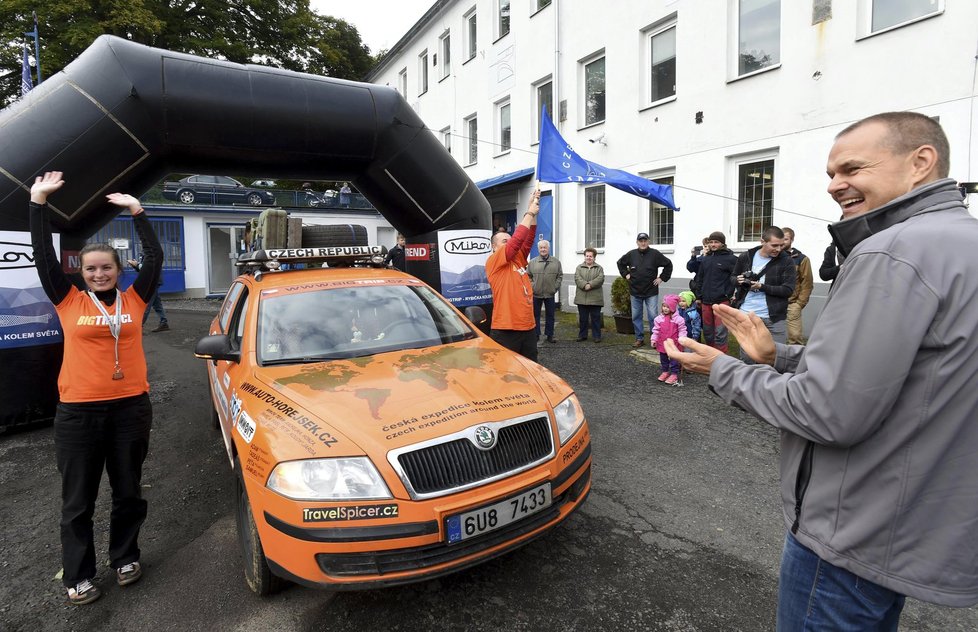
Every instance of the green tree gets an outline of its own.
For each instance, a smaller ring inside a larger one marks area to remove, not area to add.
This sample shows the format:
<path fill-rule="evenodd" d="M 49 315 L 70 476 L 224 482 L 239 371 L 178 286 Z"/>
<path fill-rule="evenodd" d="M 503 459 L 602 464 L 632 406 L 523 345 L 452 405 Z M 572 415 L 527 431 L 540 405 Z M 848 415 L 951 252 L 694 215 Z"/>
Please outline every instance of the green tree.
<path fill-rule="evenodd" d="M 1 0 L 0 6 L 0 60 L 0 105 L 8 104 L 20 95 L 21 47 L 31 41 L 22 34 L 33 28 L 32 10 L 37 12 L 41 39 L 41 66 L 45 79 L 59 71 L 82 52 L 101 34 L 111 34 L 155 47 L 241 63 L 256 63 L 291 70 L 348 79 L 361 79 L 374 64 L 369 50 L 362 42 L 356 27 L 340 19 L 317 14 L 310 9 L 308 0 Z"/>

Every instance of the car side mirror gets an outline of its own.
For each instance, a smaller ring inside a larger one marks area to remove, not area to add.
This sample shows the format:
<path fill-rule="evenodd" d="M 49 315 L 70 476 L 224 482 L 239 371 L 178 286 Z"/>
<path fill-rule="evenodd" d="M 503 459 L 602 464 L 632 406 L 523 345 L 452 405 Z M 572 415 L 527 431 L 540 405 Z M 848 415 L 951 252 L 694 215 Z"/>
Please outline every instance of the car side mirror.
<path fill-rule="evenodd" d="M 235 363 L 240 362 L 240 351 L 232 348 L 230 336 L 221 334 L 219 335 L 210 335 L 200 339 L 197 343 L 195 347 L 194 353 L 197 358 L 216 361 L 220 360 L 224 360 Z"/>
<path fill-rule="evenodd" d="M 464 315 L 477 326 L 484 324 L 487 320 L 487 316 L 483 308 L 479 306 L 470 306 L 465 308 Z"/>

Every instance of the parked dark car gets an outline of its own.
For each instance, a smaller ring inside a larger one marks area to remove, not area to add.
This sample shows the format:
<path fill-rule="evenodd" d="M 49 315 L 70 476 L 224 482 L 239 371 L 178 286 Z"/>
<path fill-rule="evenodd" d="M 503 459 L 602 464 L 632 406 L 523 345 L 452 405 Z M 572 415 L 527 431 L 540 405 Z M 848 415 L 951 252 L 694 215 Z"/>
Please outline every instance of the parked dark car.
<path fill-rule="evenodd" d="M 165 182 L 162 189 L 162 196 L 166 199 L 180 202 L 184 204 L 204 203 L 219 204 L 247 204 L 253 206 L 271 205 L 275 204 L 275 197 L 271 192 L 247 186 L 227 176 L 192 175 L 175 182 Z"/>

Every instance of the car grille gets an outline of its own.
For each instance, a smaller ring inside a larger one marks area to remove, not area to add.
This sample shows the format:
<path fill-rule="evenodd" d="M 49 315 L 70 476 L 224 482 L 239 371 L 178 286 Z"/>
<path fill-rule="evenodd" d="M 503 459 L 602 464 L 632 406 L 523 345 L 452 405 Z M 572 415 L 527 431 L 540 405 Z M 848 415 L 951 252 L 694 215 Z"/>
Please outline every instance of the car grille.
<path fill-rule="evenodd" d="M 548 417 L 540 417 L 499 428 L 496 445 L 490 450 L 480 450 L 469 440 L 460 438 L 401 454 L 396 458 L 416 494 L 429 494 L 464 487 L 473 483 L 496 477 L 525 467 L 550 455 L 552 451 L 552 439 Z"/>

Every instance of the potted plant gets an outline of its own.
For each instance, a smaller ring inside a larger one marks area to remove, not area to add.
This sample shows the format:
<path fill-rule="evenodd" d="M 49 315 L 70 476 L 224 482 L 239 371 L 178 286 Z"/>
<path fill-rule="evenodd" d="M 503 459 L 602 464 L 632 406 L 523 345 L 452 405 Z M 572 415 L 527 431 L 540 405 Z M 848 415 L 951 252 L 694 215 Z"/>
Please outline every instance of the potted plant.
<path fill-rule="evenodd" d="M 612 284 L 611 289 L 611 303 L 616 326 L 616 332 L 623 334 L 634 334 L 634 328 L 631 316 L 631 301 L 628 281 L 623 277 L 617 277 Z"/>

